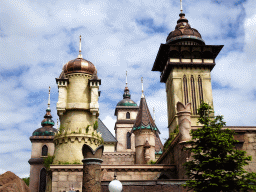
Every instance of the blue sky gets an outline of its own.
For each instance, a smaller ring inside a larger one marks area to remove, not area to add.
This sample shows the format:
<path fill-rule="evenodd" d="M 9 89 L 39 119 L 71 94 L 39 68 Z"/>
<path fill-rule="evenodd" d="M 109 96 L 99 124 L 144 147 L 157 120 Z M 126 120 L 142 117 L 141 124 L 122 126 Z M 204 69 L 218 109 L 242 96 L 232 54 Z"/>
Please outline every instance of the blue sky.
<path fill-rule="evenodd" d="M 29 138 L 34 130 L 39 128 L 47 107 L 48 86 L 51 86 L 51 103 L 52 115 L 55 122 L 57 118 L 56 107 L 58 96 L 58 91 L 55 79 L 60 74 L 64 64 L 78 56 L 79 35 L 82 35 L 82 53 L 84 58 L 94 63 L 98 71 L 98 75 L 102 80 L 100 102 L 100 117 L 109 129 L 113 132 L 115 120 L 114 112 L 116 104 L 121 100 L 125 84 L 125 71 L 128 70 L 128 84 L 133 100 L 139 104 L 141 93 L 140 77 L 144 76 L 144 89 L 149 108 L 152 112 L 154 106 L 156 113 L 156 123 L 162 134 L 161 138 L 163 143 L 168 134 L 165 85 L 159 82 L 159 72 L 151 72 L 154 61 L 161 43 L 165 43 L 166 37 L 175 27 L 178 17 L 180 4 L 178 0 L 140 1 L 131 0 L 127 1 L 102 0 L 86 1 L 46 1 L 4 0 L 0 2 L 0 120 L 0 174 L 9 170 L 21 177 L 29 176 L 30 168 L 28 162 L 31 155 L 31 144 Z M 256 80 L 255 75 L 256 43 L 256 4 L 254 0 L 183 0 L 183 8 L 190 25 L 201 33 L 202 37 L 208 45 L 225 45 L 216 61 L 216 65 L 212 72 L 213 95 L 215 114 L 223 114 L 227 125 L 248 126 L 256 126 L 255 114 L 256 102 Z"/>

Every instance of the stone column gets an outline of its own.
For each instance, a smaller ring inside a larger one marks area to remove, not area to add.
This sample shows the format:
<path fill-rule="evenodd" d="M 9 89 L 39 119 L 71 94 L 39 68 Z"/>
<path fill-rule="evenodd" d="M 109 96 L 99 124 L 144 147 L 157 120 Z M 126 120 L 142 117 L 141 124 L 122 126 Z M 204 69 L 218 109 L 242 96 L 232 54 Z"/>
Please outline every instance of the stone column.
<path fill-rule="evenodd" d="M 101 145 L 94 151 L 89 145 L 84 144 L 82 150 L 84 158 L 82 161 L 83 163 L 83 177 L 82 188 L 82 192 L 101 192 L 101 163 L 103 162 L 102 158 L 101 160 L 104 148 L 104 147 L 105 146 Z"/>
<path fill-rule="evenodd" d="M 82 192 L 101 192 L 101 164 L 103 161 L 102 159 L 96 158 L 86 158 L 82 160 L 83 164 L 83 177 Z"/>
<path fill-rule="evenodd" d="M 183 103 L 179 102 L 177 102 L 177 108 L 178 114 L 177 112 L 178 119 L 179 131 L 181 135 L 180 142 L 181 143 L 186 142 L 190 140 L 191 140 L 190 132 L 191 128 L 191 103 L 187 103 L 185 106 Z"/>

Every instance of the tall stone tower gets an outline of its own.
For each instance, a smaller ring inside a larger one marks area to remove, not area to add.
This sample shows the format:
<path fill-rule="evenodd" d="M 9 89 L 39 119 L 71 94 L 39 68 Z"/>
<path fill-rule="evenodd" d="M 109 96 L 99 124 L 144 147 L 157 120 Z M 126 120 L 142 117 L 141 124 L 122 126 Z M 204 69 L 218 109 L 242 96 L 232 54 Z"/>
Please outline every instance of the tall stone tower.
<path fill-rule="evenodd" d="M 131 131 L 135 121 L 138 111 L 139 108 L 136 103 L 132 100 L 131 99 L 131 95 L 129 91 L 127 80 L 127 71 L 126 73 L 126 86 L 124 90 L 123 98 L 124 99 L 119 102 L 118 103 L 115 110 L 115 116 L 117 116 L 117 120 L 115 124 L 115 132 L 116 138 L 118 142 L 116 147 L 116 151 L 119 152 L 134 152 L 135 150 L 135 138 Z"/>
<path fill-rule="evenodd" d="M 46 113 L 42 122 L 41 123 L 42 127 L 35 130 L 30 138 L 32 145 L 31 155 L 31 159 L 29 160 L 30 168 L 30 180 L 29 187 L 31 192 L 45 192 L 47 186 L 45 186 L 51 183 L 46 181 L 50 178 L 47 178 L 46 169 L 43 164 L 44 160 L 43 158 L 47 157 L 49 154 L 49 156 L 53 156 L 55 147 L 54 145 L 53 138 L 54 140 L 54 135 L 57 131 L 57 129 L 53 128 L 54 124 L 54 122 L 52 119 L 50 105 L 50 86 L 49 89 L 48 108 L 46 109 Z"/>
<path fill-rule="evenodd" d="M 101 80 L 97 76 L 97 71 L 94 65 L 89 61 L 82 58 L 81 49 L 81 35 L 80 40 L 79 54 L 77 58 L 68 62 L 68 63 L 64 65 L 60 77 L 56 79 L 59 91 L 59 96 L 57 104 L 57 111 L 60 121 L 60 126 L 59 131 L 55 136 L 54 141 L 56 146 L 54 155 L 56 155 L 52 164 L 82 164 L 81 160 L 83 159 L 82 150 L 83 145 L 86 144 L 90 146 L 94 151 L 102 142 L 101 134 L 97 132 L 98 124 L 97 120 L 99 115 L 99 106 L 98 101 L 99 93 L 98 91 Z"/>
<path fill-rule="evenodd" d="M 149 162 L 150 160 L 155 161 L 155 157 L 156 137 L 156 132 L 160 133 L 157 127 L 156 126 L 148 108 L 143 89 L 143 78 L 142 81 L 142 94 L 140 102 L 139 109 L 132 131 L 135 135 L 135 152 L 136 156 L 135 163 L 138 164 L 144 164 Z"/>
<path fill-rule="evenodd" d="M 191 102 L 191 126 L 199 126 L 197 122 L 198 117 L 197 111 L 202 101 L 209 103 L 213 108 L 213 103 L 211 79 L 211 71 L 215 65 L 215 60 L 223 45 L 206 45 L 198 31 L 190 26 L 187 19 L 186 19 L 181 7 L 180 17 L 174 30 L 168 36 L 165 44 L 161 44 L 153 66 L 152 71 L 161 71 L 160 81 L 166 84 L 167 101 L 168 109 L 168 121 L 169 133 L 173 132 L 178 124 L 177 110 L 175 106 L 179 101 L 185 104 Z"/>

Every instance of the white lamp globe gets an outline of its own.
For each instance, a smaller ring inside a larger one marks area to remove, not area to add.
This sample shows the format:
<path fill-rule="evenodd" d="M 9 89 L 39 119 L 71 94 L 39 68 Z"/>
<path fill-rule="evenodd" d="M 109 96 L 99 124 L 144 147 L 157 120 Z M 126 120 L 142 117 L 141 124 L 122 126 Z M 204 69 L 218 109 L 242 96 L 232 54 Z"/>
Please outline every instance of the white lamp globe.
<path fill-rule="evenodd" d="M 122 190 L 122 183 L 121 182 L 117 180 L 114 180 L 109 183 L 109 187 L 108 187 L 110 192 L 121 192 Z"/>

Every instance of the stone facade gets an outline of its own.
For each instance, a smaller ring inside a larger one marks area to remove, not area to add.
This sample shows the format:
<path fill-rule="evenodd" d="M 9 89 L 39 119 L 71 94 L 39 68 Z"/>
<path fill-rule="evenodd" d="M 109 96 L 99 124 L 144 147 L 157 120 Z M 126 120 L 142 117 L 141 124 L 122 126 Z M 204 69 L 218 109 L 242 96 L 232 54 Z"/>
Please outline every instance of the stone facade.
<path fill-rule="evenodd" d="M 131 165 L 135 164 L 135 152 L 104 152 L 102 158 L 104 166 L 105 165 Z"/>

